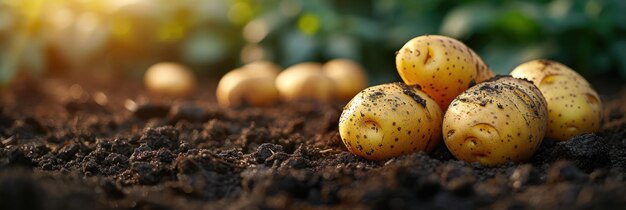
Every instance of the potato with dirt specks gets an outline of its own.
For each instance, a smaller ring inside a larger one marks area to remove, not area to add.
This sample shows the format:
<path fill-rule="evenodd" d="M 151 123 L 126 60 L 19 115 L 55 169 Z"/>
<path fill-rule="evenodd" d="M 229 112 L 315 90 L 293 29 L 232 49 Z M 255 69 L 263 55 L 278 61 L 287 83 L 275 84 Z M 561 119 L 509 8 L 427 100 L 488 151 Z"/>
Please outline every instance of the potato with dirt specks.
<path fill-rule="evenodd" d="M 351 60 L 347 59 L 334 59 L 324 64 L 323 67 L 324 74 L 333 80 L 335 88 L 335 97 L 340 100 L 347 101 L 352 98 L 362 90 L 367 87 L 368 80 L 365 72 L 362 66 L 355 62 Z"/>
<path fill-rule="evenodd" d="M 474 84 L 479 83 L 487 79 L 491 78 L 494 74 L 491 70 L 476 53 L 461 42 L 455 39 L 448 37 L 436 35 L 425 35 L 414 38 L 409 41 L 397 52 L 396 59 L 396 67 L 398 72 L 405 83 L 410 84 L 418 84 L 422 86 L 422 90 L 436 100 L 442 110 L 445 110 L 449 104 L 455 97 Z"/>
<path fill-rule="evenodd" d="M 322 66 L 320 63 L 310 62 L 306 62 L 291 66 L 280 73 L 276 79 L 275 84 L 279 92 L 282 99 L 286 101 L 299 100 L 317 100 L 325 102 L 331 101 L 333 98 L 334 85 L 332 80 L 325 75 L 322 70 Z"/>
<path fill-rule="evenodd" d="M 274 104 L 279 99 L 278 91 L 275 86 L 275 78 L 279 70 L 273 68 L 275 66 L 262 66 L 260 62 L 252 65 L 248 64 L 241 68 L 230 71 L 221 78 L 218 84 L 216 92 L 217 101 L 221 106 L 230 107 L 238 107 L 243 105 L 264 106 Z"/>
<path fill-rule="evenodd" d="M 355 96 L 344 108 L 339 121 L 339 131 L 342 141 L 350 152 L 371 160 L 379 160 L 398 156 L 418 151 L 430 151 L 436 146 L 441 137 L 442 111 L 434 100 L 420 90 L 418 86 L 409 86 L 403 83 L 391 83 L 370 87 L 365 89 Z"/>
<path fill-rule="evenodd" d="M 549 117 L 548 130 L 546 136 L 561 141 L 568 140 L 577 135 L 584 133 L 590 133 L 599 131 L 602 118 L 602 103 L 597 93 L 583 77 L 563 64 L 549 60 L 534 60 L 522 64 L 515 68 L 511 73 L 512 77 L 529 79 L 539 88 L 547 101 Z"/>
<path fill-rule="evenodd" d="M 547 128 L 548 118 L 546 101 L 537 87 L 529 81 L 515 78 L 508 76 L 498 76 L 477 85 L 467 90 L 454 99 L 444 116 L 443 123 L 443 131 L 444 141 L 449 150 L 456 158 L 469 162 L 478 162 L 486 166 L 493 166 L 509 162 L 521 162 L 529 159 L 541 144 Z"/>

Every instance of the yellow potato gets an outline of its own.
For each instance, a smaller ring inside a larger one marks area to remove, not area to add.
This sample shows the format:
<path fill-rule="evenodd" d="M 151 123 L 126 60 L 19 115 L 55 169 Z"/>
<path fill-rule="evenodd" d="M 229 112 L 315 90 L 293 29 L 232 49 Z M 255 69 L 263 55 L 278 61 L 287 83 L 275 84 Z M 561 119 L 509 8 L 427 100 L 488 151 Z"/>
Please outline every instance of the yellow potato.
<path fill-rule="evenodd" d="M 321 64 L 312 62 L 305 62 L 289 67 L 279 74 L 275 83 L 281 98 L 286 101 L 299 100 L 317 100 L 327 102 L 333 99 L 334 84 L 330 78 L 323 74 Z"/>
<path fill-rule="evenodd" d="M 323 69 L 324 73 L 331 79 L 333 80 L 335 88 L 335 97 L 340 100 L 346 101 L 349 100 L 362 90 L 367 87 L 367 76 L 361 65 L 353 61 L 346 59 L 335 59 L 324 64 Z"/>
<path fill-rule="evenodd" d="M 405 83 L 410 84 L 419 84 L 425 92 L 435 99 L 442 109 L 445 110 L 453 99 L 473 84 L 479 83 L 493 76 L 493 73 L 477 54 L 461 42 L 452 38 L 438 35 L 424 35 L 412 39 L 405 44 L 398 52 L 396 56 L 396 67 L 398 72 Z"/>
<path fill-rule="evenodd" d="M 600 128 L 602 117 L 602 103 L 597 93 L 585 79 L 573 70 L 564 65 L 554 61 L 546 60 L 533 60 L 520 65 L 511 72 L 512 76 L 518 78 L 525 78 L 531 80 L 540 90 L 547 101 L 549 116 L 548 130 L 546 136 L 560 141 L 564 141 L 583 133 L 597 132 Z"/>
<path fill-rule="evenodd" d="M 276 78 L 282 69 L 283 68 L 276 64 L 269 61 L 267 61 L 261 60 L 263 61 L 256 61 L 245 65 L 244 67 L 256 75 L 265 75 L 274 78 Z"/>
<path fill-rule="evenodd" d="M 144 82 L 147 89 L 152 93 L 171 96 L 186 96 L 192 93 L 195 87 L 196 81 L 192 71 L 179 63 L 163 62 L 152 65 L 144 74 Z"/>
<path fill-rule="evenodd" d="M 350 152 L 371 160 L 377 160 L 394 157 L 418 151 L 429 151 L 436 146 L 441 137 L 442 112 L 436 102 L 423 92 L 416 86 L 409 86 L 403 83 L 391 83 L 370 87 L 360 92 L 345 106 L 339 121 L 339 132 L 342 140 Z"/>
<path fill-rule="evenodd" d="M 493 166 L 510 161 L 515 162 L 521 162 L 529 159 L 539 146 L 546 132 L 548 115 L 546 102 L 541 93 L 531 82 L 509 76 L 497 76 L 467 90 L 455 98 L 444 115 L 443 124 L 443 131 L 444 141 L 449 150 L 456 158 L 469 162 L 478 162 L 487 166 Z"/>
<path fill-rule="evenodd" d="M 486 63 L 481 59 L 479 55 L 475 53 L 472 49 L 468 47 L 468 48 L 472 54 L 473 59 L 473 63 L 475 63 L 480 64 L 476 67 L 477 69 L 477 75 L 475 81 L 475 82 L 479 83 L 487 80 L 495 76 L 494 72 L 490 69 Z"/>
<path fill-rule="evenodd" d="M 278 100 L 278 92 L 274 84 L 275 82 L 275 76 L 266 70 L 261 70 L 247 66 L 233 70 L 224 75 L 218 84 L 216 92 L 217 100 L 220 105 L 227 107 L 238 107 L 243 105 L 262 106 L 270 105 L 274 103 Z"/>

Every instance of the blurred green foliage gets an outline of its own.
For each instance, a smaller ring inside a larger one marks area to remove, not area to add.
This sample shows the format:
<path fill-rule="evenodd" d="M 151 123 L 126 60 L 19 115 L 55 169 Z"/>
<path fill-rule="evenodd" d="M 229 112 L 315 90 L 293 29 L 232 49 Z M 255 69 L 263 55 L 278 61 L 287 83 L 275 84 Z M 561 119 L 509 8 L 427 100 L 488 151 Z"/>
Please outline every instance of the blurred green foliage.
<path fill-rule="evenodd" d="M 189 65 L 202 76 L 217 76 L 244 63 L 260 59 L 268 59 L 285 66 L 305 61 L 325 61 L 335 58 L 351 58 L 363 64 L 370 73 L 372 84 L 398 80 L 394 63 L 394 52 L 413 37 L 425 34 L 441 34 L 451 36 L 461 40 L 478 52 L 497 73 L 504 74 L 520 63 L 535 58 L 551 58 L 572 67 L 586 76 L 595 75 L 620 74 L 626 79 L 626 0 L 539 0 L 529 1 L 495 0 L 486 1 L 470 0 L 209 0 L 0 0 L 0 83 L 8 81 L 16 71 L 25 70 L 42 73 L 99 71 L 107 73 L 140 76 L 147 66 L 159 61 L 178 61 Z"/>

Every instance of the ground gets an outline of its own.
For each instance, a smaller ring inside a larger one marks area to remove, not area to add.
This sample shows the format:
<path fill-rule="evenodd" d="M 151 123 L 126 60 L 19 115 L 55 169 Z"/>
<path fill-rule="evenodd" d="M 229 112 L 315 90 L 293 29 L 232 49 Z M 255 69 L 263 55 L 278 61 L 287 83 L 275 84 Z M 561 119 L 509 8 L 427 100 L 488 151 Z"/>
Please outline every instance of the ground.
<path fill-rule="evenodd" d="M 0 92 L 0 203 L 2 209 L 230 209 L 336 208 L 393 209 L 612 209 L 626 207 L 626 148 L 626 128 L 623 102 L 626 94 L 613 88 L 599 89 L 605 104 L 605 116 L 602 132 L 577 136 L 566 142 L 556 142 L 545 138 L 539 150 L 528 163 L 512 164 L 491 168 L 455 160 L 442 144 L 431 154 L 418 153 L 382 161 L 369 161 L 349 153 L 342 144 L 336 128 L 343 103 L 289 102 L 266 108 L 221 108 L 215 102 L 213 94 L 215 82 L 204 82 L 192 97 L 181 99 L 169 99 L 145 93 L 140 82 L 114 79 L 22 79 Z"/>

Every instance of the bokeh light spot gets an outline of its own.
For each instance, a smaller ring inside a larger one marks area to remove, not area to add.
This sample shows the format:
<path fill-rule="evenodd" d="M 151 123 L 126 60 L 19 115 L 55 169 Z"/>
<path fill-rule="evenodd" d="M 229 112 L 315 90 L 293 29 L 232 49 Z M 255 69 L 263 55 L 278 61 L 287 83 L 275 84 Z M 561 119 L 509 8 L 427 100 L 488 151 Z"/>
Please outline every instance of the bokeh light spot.
<path fill-rule="evenodd" d="M 260 60 L 265 59 L 266 59 L 265 53 L 264 49 L 260 46 L 255 44 L 249 44 L 245 46 L 244 46 L 241 52 L 240 58 L 243 63 L 249 63 Z"/>
<path fill-rule="evenodd" d="M 315 35 L 319 29 L 320 25 L 319 17 L 315 15 L 310 13 L 306 13 L 299 18 L 298 23 L 298 27 L 300 31 L 308 35 Z"/>
<path fill-rule="evenodd" d="M 133 29 L 133 24 L 131 20 L 127 18 L 114 18 L 111 24 L 111 32 L 114 38 L 120 40 L 129 40 L 130 37 L 132 37 Z"/>
<path fill-rule="evenodd" d="M 263 40 L 267 35 L 269 31 L 268 27 L 265 21 L 263 20 L 258 19 L 250 22 L 243 28 L 243 36 L 246 40 L 247 41 L 253 43 L 257 43 Z"/>
<path fill-rule="evenodd" d="M 178 40 L 183 37 L 185 31 L 184 26 L 180 23 L 173 21 L 168 21 L 159 28 L 157 37 L 158 41 L 163 42 L 173 42 Z"/>
<path fill-rule="evenodd" d="M 245 2 L 241 1 L 243 2 L 238 2 L 232 5 L 232 6 L 229 11 L 228 16 L 229 19 L 232 23 L 240 25 L 244 24 L 253 18 L 253 11 L 252 6 L 247 2 Z"/>

